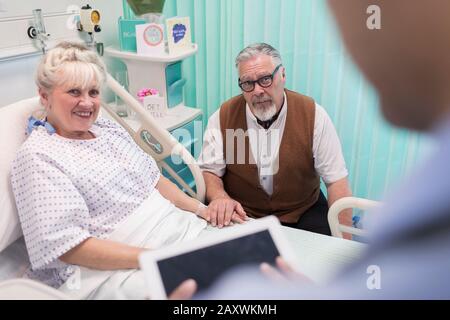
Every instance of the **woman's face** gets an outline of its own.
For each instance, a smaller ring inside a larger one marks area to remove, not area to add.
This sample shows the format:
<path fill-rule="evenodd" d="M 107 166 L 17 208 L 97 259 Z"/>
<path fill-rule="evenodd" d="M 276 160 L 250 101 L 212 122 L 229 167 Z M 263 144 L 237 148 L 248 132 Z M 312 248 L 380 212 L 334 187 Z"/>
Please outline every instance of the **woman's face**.
<path fill-rule="evenodd" d="M 94 83 L 83 89 L 74 85 L 67 84 L 56 86 L 50 93 L 40 88 L 39 93 L 42 101 L 47 111 L 47 120 L 55 129 L 58 135 L 71 139 L 89 139 L 94 137 L 89 131 L 92 125 L 97 118 L 100 107 L 100 94 L 98 85 Z"/>

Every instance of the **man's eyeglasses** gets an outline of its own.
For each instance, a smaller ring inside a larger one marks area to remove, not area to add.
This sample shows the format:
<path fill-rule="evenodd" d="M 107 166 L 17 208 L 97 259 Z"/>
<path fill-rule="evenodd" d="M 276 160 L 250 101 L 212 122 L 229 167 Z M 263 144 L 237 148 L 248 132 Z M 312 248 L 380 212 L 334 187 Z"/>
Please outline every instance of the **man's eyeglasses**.
<path fill-rule="evenodd" d="M 242 82 L 239 78 L 239 87 L 245 92 L 252 92 L 255 88 L 255 83 L 258 83 L 260 87 L 266 88 L 270 87 L 273 83 L 273 79 L 276 73 L 282 65 L 283 64 L 279 64 L 275 69 L 271 75 L 264 76 L 254 81 L 248 80 L 250 81 L 246 81 Z"/>

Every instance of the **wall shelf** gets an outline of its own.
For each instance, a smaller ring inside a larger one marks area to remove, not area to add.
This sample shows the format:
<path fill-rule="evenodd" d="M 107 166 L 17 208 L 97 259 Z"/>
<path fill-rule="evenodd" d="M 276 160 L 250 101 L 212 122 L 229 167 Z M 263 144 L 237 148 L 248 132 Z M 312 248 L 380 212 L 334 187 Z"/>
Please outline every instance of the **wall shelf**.
<path fill-rule="evenodd" d="M 119 58 L 124 60 L 128 60 L 148 62 L 156 62 L 170 64 L 187 58 L 197 53 L 198 49 L 197 44 L 192 44 L 192 48 L 185 52 L 176 54 L 154 55 L 145 55 L 139 54 L 132 52 L 122 51 L 118 49 L 113 47 L 109 47 L 105 48 L 105 53 L 112 57 Z"/>

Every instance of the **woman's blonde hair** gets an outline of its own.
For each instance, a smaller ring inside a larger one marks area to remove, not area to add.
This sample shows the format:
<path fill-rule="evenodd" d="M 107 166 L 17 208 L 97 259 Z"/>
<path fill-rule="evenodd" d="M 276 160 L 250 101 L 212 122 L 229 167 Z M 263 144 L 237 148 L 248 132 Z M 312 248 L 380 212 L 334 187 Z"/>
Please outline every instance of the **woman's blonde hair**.
<path fill-rule="evenodd" d="M 47 52 L 41 60 L 38 66 L 35 80 L 38 87 L 51 92 L 55 86 L 62 85 L 68 85 L 77 87 L 81 89 L 86 89 L 94 82 L 99 89 L 106 78 L 106 66 L 95 52 L 90 50 L 84 44 L 73 42 L 61 42 L 55 47 Z"/>

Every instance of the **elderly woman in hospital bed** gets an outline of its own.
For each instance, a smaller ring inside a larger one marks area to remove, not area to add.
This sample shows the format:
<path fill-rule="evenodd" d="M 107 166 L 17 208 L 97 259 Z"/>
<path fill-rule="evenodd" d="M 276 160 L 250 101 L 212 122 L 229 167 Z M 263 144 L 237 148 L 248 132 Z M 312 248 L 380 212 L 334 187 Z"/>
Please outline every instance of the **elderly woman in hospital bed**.
<path fill-rule="evenodd" d="M 157 248 L 197 237 L 206 227 L 210 218 L 208 208 L 195 199 L 186 195 L 167 179 L 162 176 L 154 160 L 138 147 L 126 131 L 114 122 L 98 117 L 100 106 L 100 88 L 106 77 L 105 66 L 95 53 L 78 44 L 62 43 L 45 55 L 39 65 L 36 77 L 41 102 L 45 109 L 45 119 L 41 120 L 31 117 L 28 126 L 28 137 L 18 152 L 11 169 L 11 183 L 32 268 L 26 273 L 29 277 L 61 290 L 77 298 L 114 298 L 118 288 L 122 288 L 127 298 L 137 298 L 145 291 L 138 266 L 138 256 L 144 250 Z M 243 222 L 246 216 L 235 214 L 233 222 Z"/>

